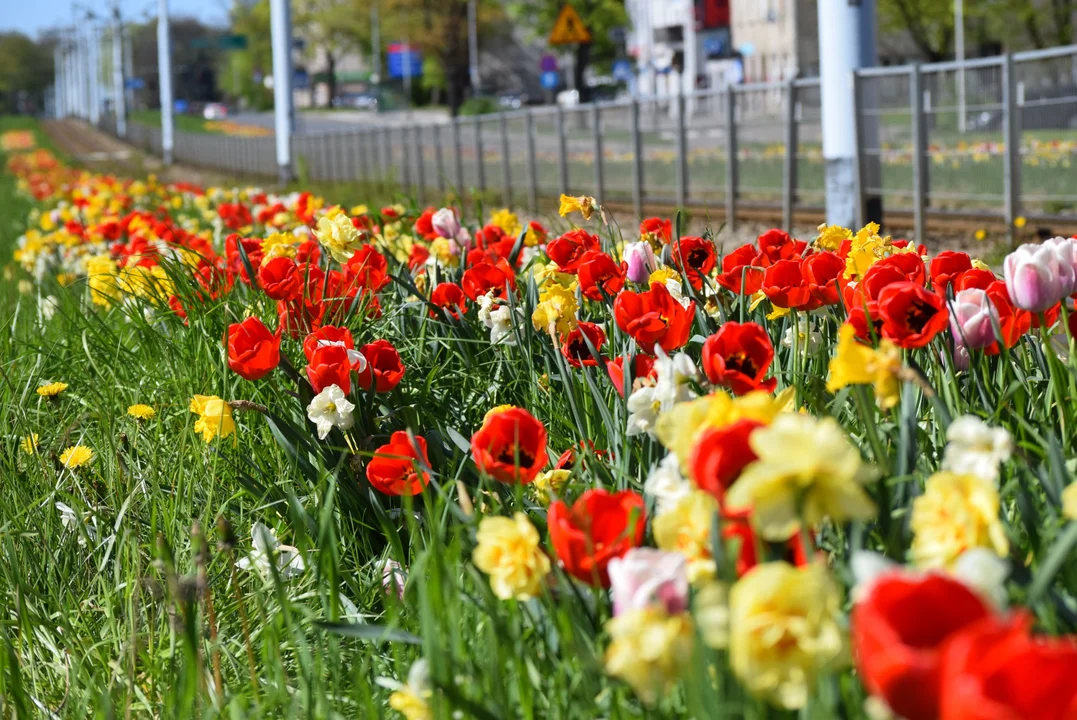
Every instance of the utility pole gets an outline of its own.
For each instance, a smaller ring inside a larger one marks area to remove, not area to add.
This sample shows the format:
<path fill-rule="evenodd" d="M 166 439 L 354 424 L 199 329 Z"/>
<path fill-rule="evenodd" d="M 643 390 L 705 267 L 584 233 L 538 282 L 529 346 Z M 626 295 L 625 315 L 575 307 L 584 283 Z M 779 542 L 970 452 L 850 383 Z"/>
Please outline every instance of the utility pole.
<path fill-rule="evenodd" d="M 54 85 L 53 118 L 61 118 L 64 114 L 63 59 L 62 40 L 54 48 Z"/>
<path fill-rule="evenodd" d="M 124 27 L 121 32 L 124 50 L 124 74 L 126 78 L 135 78 L 133 62 L 132 38 L 129 29 Z M 135 89 L 132 87 L 125 87 L 125 98 L 127 108 L 134 110 L 136 106 L 135 99 Z"/>
<path fill-rule="evenodd" d="M 157 28 L 158 52 L 158 64 L 161 123 L 162 132 L 161 141 L 163 162 L 167 165 L 172 164 L 173 144 L 173 107 L 171 53 L 170 25 L 169 18 L 169 0 L 159 0 L 158 7 L 158 24 Z"/>
<path fill-rule="evenodd" d="M 113 6 L 113 22 L 111 39 L 113 82 L 113 110 L 115 118 L 115 127 L 118 138 L 126 138 L 126 104 L 123 59 L 123 32 L 118 1 Z"/>
<path fill-rule="evenodd" d="M 955 46 L 955 54 L 958 65 L 956 76 L 956 86 L 958 110 L 958 129 L 961 134 L 966 133 L 966 76 L 964 67 L 965 55 L 963 4 L 963 0 L 954 0 Z"/>
<path fill-rule="evenodd" d="M 372 82 L 375 87 L 375 97 L 379 102 L 376 106 L 376 111 L 380 111 L 381 53 L 380 28 L 378 8 L 376 4 L 371 5 L 370 21 L 371 25 L 371 78 Z"/>
<path fill-rule="evenodd" d="M 270 0 L 273 79 L 276 150 L 279 178 L 282 185 L 292 181 L 291 150 L 290 144 L 293 128 L 292 58 L 292 36 L 289 0 Z"/>
<path fill-rule="evenodd" d="M 88 16 L 87 62 L 89 97 L 89 122 L 96 127 L 100 120 L 100 108 L 101 94 L 100 81 L 99 33 L 97 27 L 93 23 L 92 16 Z"/>
<path fill-rule="evenodd" d="M 479 70 L 479 56 L 477 30 L 477 0 L 468 0 L 468 37 L 469 59 L 469 74 L 472 92 L 473 96 L 479 93 L 481 82 Z"/>
<path fill-rule="evenodd" d="M 864 112 L 858 117 L 852 86 L 854 70 L 874 64 L 874 0 L 860 0 L 857 4 L 846 0 L 819 0 L 818 4 L 823 150 L 825 165 L 826 219 L 828 224 L 852 227 L 857 219 L 857 184 L 859 170 L 857 166 L 857 120 L 861 122 L 861 134 L 867 144 L 871 144 L 872 129 L 863 124 L 872 117 Z M 869 201 L 865 214 L 866 219 L 876 219 L 881 213 L 881 201 Z M 878 185 L 861 176 L 860 185 L 870 187 Z M 864 105 L 871 105 L 870 98 Z"/>

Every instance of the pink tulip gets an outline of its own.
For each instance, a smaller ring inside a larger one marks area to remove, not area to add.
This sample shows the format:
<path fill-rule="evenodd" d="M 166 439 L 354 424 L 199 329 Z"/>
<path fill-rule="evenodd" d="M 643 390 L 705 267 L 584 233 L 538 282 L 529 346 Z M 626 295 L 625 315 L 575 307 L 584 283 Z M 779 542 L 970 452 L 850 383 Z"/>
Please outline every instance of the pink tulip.
<path fill-rule="evenodd" d="M 624 251 L 624 259 L 627 264 L 627 278 L 634 283 L 641 284 L 647 283 L 651 273 L 657 269 L 657 261 L 651 245 L 645 241 L 626 244 Z"/>
<path fill-rule="evenodd" d="M 1077 240 L 1059 236 L 1046 241 L 1042 244 L 1052 249 L 1058 261 L 1060 271 L 1059 275 L 1062 288 L 1061 292 L 1063 296 L 1069 296 L 1077 290 Z"/>
<path fill-rule="evenodd" d="M 395 594 L 399 599 L 403 599 L 405 586 L 407 578 L 407 574 L 402 565 L 394 560 L 386 559 L 382 566 L 382 583 L 385 593 L 390 595 Z"/>
<path fill-rule="evenodd" d="M 1048 310 L 1065 297 L 1062 274 L 1057 254 L 1051 245 L 1026 244 L 1019 247 L 1004 259 L 1004 277 L 1011 299 L 1018 308 L 1037 313 Z"/>
<path fill-rule="evenodd" d="M 620 558 L 614 558 L 607 564 L 613 598 L 613 607 L 615 616 L 628 611 L 655 606 L 661 607 L 669 614 L 682 612 L 687 609 L 689 588 L 686 571 L 686 559 L 682 554 L 667 552 L 651 548 L 633 548 Z"/>
<path fill-rule="evenodd" d="M 995 328 L 999 322 L 999 315 L 997 310 L 985 291 L 973 288 L 958 292 L 953 301 L 950 317 L 951 329 L 956 343 L 972 349 L 982 349 L 996 341 Z"/>
<path fill-rule="evenodd" d="M 433 214 L 431 221 L 433 229 L 438 236 L 448 239 L 455 239 L 461 230 L 461 226 L 454 210 L 450 208 L 441 208 Z"/>

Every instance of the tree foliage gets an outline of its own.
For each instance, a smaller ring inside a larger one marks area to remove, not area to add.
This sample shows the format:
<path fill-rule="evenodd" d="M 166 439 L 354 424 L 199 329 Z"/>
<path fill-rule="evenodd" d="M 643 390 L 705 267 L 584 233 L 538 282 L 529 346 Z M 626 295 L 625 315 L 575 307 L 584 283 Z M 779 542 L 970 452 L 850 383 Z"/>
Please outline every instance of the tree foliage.
<path fill-rule="evenodd" d="M 54 81 L 52 45 L 48 43 L 40 43 L 19 32 L 0 33 L 0 112 L 33 111 L 43 107 L 44 92 Z"/>

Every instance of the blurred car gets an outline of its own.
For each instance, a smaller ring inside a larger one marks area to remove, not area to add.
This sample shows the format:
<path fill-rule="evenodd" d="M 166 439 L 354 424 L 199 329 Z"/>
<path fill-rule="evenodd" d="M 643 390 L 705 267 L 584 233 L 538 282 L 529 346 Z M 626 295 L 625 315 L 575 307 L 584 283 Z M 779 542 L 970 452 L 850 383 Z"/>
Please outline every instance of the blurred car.
<path fill-rule="evenodd" d="M 203 110 L 202 114 L 204 119 L 211 120 L 224 119 L 228 117 L 228 110 L 226 105 L 222 103 L 207 103 Z"/>
<path fill-rule="evenodd" d="M 350 94 L 338 95 L 332 102 L 333 106 L 339 108 L 347 108 L 371 110 L 377 109 L 378 105 L 378 99 L 375 95 L 367 93 L 354 93 Z"/>
<path fill-rule="evenodd" d="M 527 103 L 528 98 L 526 94 L 505 94 L 499 97 L 498 102 L 499 107 L 504 110 L 514 110 L 519 109 Z"/>

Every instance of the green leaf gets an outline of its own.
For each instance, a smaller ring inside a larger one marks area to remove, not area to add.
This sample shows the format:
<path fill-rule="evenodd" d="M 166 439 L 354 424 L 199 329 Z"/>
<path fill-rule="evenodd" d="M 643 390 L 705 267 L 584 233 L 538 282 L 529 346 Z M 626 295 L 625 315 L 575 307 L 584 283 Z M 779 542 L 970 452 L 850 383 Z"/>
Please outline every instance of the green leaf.
<path fill-rule="evenodd" d="M 1050 550 L 1046 559 L 1035 575 L 1029 591 L 1027 604 L 1031 606 L 1041 599 L 1065 561 L 1077 547 L 1077 522 L 1072 522 L 1067 525 Z"/>
<path fill-rule="evenodd" d="M 360 623 L 349 623 L 333 621 L 317 621 L 316 625 L 322 629 L 338 635 L 376 642 L 402 643 L 416 645 L 422 644 L 421 638 L 409 632 L 395 628 L 390 628 L 379 625 Z"/>

